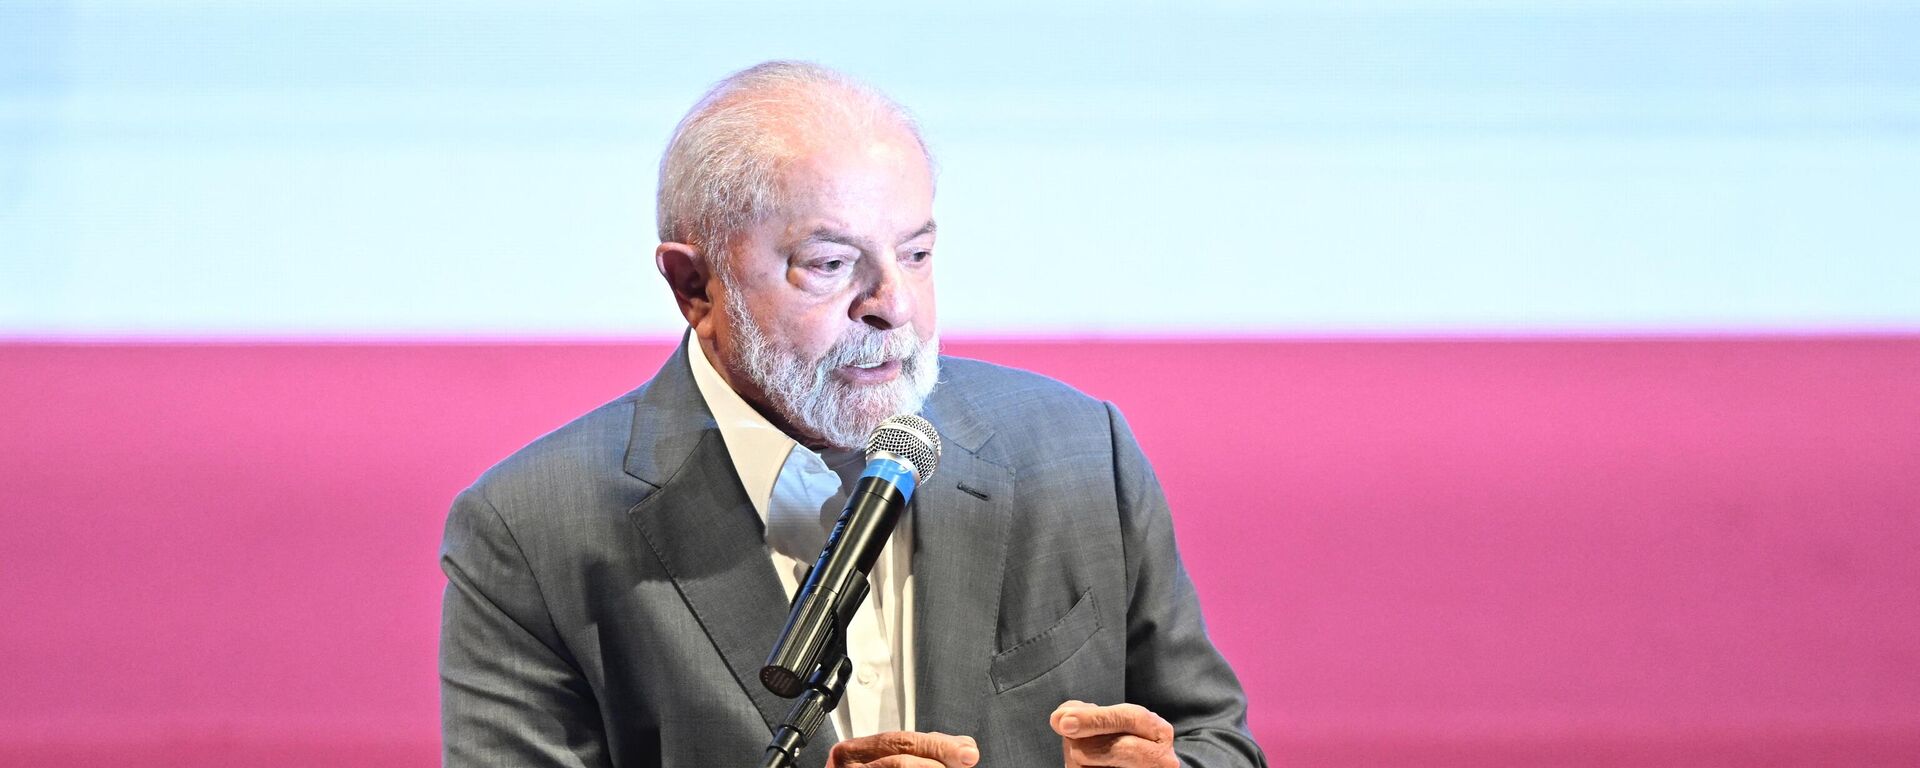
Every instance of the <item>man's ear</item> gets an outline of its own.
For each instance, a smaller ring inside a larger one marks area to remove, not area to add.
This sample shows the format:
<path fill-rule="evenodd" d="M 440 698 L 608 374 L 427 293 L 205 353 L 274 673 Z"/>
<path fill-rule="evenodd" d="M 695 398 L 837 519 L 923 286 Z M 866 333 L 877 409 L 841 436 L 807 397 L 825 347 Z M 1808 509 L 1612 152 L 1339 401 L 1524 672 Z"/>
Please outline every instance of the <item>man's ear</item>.
<path fill-rule="evenodd" d="M 712 266 L 697 247 L 684 243 L 664 242 L 657 246 L 655 254 L 656 266 L 670 288 L 683 315 L 690 326 L 699 331 L 715 310 L 712 293 L 719 288 Z"/>

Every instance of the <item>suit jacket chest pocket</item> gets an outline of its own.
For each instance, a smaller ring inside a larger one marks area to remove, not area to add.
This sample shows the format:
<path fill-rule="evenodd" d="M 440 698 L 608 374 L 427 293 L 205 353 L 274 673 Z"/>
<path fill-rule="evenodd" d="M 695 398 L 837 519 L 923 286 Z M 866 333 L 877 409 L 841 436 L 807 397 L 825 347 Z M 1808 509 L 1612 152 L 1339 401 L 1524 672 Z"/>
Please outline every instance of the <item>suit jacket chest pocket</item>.
<path fill-rule="evenodd" d="M 1031 681 L 1061 665 L 1082 648 L 1101 626 L 1093 590 L 1089 588 L 1081 594 L 1073 606 L 1047 629 L 994 655 L 990 664 L 990 674 L 997 692 L 1002 693 Z"/>

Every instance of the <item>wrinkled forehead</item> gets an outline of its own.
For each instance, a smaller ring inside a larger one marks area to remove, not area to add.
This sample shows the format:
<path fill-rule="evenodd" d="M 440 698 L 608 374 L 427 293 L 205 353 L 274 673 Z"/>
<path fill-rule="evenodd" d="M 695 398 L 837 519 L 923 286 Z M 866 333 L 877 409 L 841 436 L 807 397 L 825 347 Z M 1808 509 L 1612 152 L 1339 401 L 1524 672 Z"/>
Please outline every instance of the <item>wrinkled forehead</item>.
<path fill-rule="evenodd" d="M 911 194 L 921 192 L 930 199 L 932 190 L 930 163 L 912 135 L 900 130 L 871 131 L 821 134 L 804 143 L 796 143 L 777 168 L 775 179 L 784 199 L 799 204 L 823 195 L 865 197 L 877 194 Z"/>
<path fill-rule="evenodd" d="M 917 139 L 909 132 L 892 126 L 875 130 L 823 132 L 803 137 L 788 137 L 780 162 L 774 170 L 772 203 L 753 217 L 758 225 L 777 220 L 786 227 L 816 228 L 825 220 L 844 228 L 880 232 L 919 227 L 930 218 L 934 191 L 931 166 Z"/>

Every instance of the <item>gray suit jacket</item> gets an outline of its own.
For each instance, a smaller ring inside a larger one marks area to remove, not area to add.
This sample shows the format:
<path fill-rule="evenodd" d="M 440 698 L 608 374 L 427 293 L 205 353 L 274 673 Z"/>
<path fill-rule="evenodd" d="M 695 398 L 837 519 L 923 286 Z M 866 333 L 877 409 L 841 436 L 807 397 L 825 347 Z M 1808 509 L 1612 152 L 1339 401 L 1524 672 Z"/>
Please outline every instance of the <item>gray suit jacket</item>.
<path fill-rule="evenodd" d="M 447 524 L 441 558 L 446 577 L 440 657 L 445 764 L 452 766 L 754 766 L 790 703 L 765 691 L 756 676 L 784 622 L 788 607 L 764 543 L 760 522 L 729 462 L 724 443 L 691 378 L 684 345 L 650 382 L 513 453 L 457 498 Z M 923 412 L 941 432 L 946 449 L 936 475 L 913 496 L 917 728 L 977 737 L 984 766 L 1059 766 L 1063 757 L 1047 716 L 1063 700 L 1140 703 L 1175 724 L 1178 754 L 1191 766 L 1263 766 L 1264 758 L 1245 730 L 1245 699 L 1236 678 L 1205 635 L 1195 593 L 1177 555 L 1165 501 L 1149 466 L 1116 410 L 1048 379 L 975 361 L 945 359 L 942 380 Z M 830 730 L 804 752 L 802 766 L 823 766 Z"/>

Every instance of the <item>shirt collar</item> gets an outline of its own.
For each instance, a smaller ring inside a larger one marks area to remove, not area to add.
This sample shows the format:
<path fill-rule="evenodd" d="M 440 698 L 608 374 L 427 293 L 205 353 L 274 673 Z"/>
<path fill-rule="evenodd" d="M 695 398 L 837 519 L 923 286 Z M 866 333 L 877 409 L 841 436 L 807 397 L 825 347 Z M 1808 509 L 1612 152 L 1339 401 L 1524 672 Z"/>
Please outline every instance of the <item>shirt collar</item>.
<path fill-rule="evenodd" d="M 714 418 L 737 474 L 747 495 L 762 519 L 766 519 L 768 503 L 781 470 L 797 443 L 770 422 L 735 392 L 709 361 L 700 342 L 689 329 L 686 341 L 690 368 L 698 390 Z"/>
<path fill-rule="evenodd" d="M 850 488 L 864 468 L 864 456 L 861 451 L 833 449 L 823 453 L 807 449 L 770 422 L 732 389 L 707 358 L 699 341 L 689 328 L 686 340 L 690 368 L 698 390 L 715 420 L 735 469 L 750 500 L 764 522 L 778 478 L 792 455 L 798 457 L 807 471 L 831 471 L 840 476 L 843 488 Z"/>

